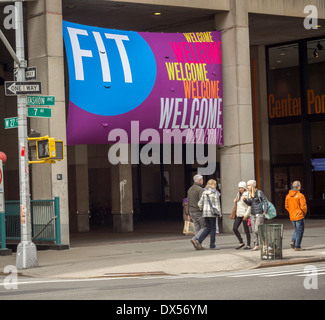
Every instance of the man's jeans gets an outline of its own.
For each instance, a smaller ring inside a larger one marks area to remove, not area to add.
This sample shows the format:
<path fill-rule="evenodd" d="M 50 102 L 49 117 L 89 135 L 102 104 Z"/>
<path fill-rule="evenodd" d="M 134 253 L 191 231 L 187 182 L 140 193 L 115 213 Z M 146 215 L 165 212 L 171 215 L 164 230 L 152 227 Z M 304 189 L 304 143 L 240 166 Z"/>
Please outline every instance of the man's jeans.
<path fill-rule="evenodd" d="M 205 220 L 202 216 L 202 212 L 191 212 L 190 215 L 192 220 L 194 224 L 195 230 L 195 235 L 193 238 L 194 240 L 198 240 L 203 231 L 204 231 L 206 224 L 205 225 Z"/>
<path fill-rule="evenodd" d="M 303 219 L 296 221 L 292 221 L 293 224 L 295 228 L 294 233 L 292 239 L 293 244 L 294 242 L 294 247 L 297 248 L 301 248 L 301 244 L 304 232 L 304 228 L 305 222 L 304 224 L 304 219 Z"/>
<path fill-rule="evenodd" d="M 216 218 L 214 217 L 206 217 L 205 220 L 206 226 L 204 230 L 201 234 L 198 240 L 198 241 L 201 245 L 202 243 L 209 234 L 210 234 L 210 248 L 214 248 L 216 247 L 215 243 L 216 227 Z"/>

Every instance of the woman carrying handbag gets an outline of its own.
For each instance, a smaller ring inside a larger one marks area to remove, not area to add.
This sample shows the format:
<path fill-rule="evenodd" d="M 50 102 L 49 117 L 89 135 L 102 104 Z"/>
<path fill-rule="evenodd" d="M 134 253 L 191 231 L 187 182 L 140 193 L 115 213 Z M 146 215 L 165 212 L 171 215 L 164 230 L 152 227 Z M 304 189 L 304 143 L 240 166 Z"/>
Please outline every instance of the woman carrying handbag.
<path fill-rule="evenodd" d="M 238 185 L 239 191 L 234 201 L 237 205 L 236 206 L 236 216 L 234 220 L 233 228 L 233 232 L 234 232 L 239 242 L 239 246 L 235 248 L 237 249 L 236 250 L 242 249 L 241 248 L 245 247 L 244 250 L 247 250 L 251 249 L 250 244 L 251 239 L 250 234 L 249 225 L 250 219 L 251 207 L 246 204 L 243 200 L 244 197 L 248 197 L 248 190 L 245 182 L 240 182 Z M 246 236 L 247 244 L 244 243 L 240 233 L 238 229 L 242 222 Z"/>

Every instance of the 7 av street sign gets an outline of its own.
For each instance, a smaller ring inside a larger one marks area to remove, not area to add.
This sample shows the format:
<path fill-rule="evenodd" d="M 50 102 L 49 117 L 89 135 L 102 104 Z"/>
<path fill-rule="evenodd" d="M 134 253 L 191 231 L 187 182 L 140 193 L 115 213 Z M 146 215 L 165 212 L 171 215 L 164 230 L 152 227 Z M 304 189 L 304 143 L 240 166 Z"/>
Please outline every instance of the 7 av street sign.
<path fill-rule="evenodd" d="M 5 95 L 7 96 L 32 94 L 36 93 L 39 94 L 41 93 L 41 82 L 24 82 L 10 81 L 6 81 L 5 84 Z"/>
<path fill-rule="evenodd" d="M 28 117 L 34 117 L 47 118 L 51 118 L 51 109 L 49 108 L 32 107 L 28 107 Z"/>

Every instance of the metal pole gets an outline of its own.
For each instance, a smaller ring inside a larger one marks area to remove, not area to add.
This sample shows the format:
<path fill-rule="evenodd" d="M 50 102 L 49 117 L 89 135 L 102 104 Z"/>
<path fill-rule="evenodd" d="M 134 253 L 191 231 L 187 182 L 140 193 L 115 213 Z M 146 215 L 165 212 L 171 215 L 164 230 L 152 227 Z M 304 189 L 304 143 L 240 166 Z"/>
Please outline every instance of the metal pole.
<path fill-rule="evenodd" d="M 30 202 L 29 170 L 28 163 L 28 152 L 27 129 L 27 95 L 17 95 L 18 119 L 18 140 L 20 192 L 20 205 L 21 227 L 21 241 L 17 247 L 16 265 L 17 269 L 28 268 L 38 267 L 37 252 L 36 247 L 31 239 L 31 225 Z M 15 64 L 18 70 L 17 75 L 17 81 L 25 81 L 25 69 L 27 65 L 25 60 L 24 47 L 23 11 L 23 6 L 21 1 L 16 1 L 15 20 L 16 48 L 16 54 L 19 60 L 19 65 Z"/>
<path fill-rule="evenodd" d="M 10 54 L 16 63 L 19 64 L 19 60 L 7 39 L 6 38 L 1 30 L 0 31 L 0 38 L 3 42 Z"/>
<path fill-rule="evenodd" d="M 60 199 L 59 197 L 55 197 L 54 199 L 55 217 L 56 215 L 55 226 L 56 244 L 59 245 L 61 245 L 61 233 L 60 216 Z"/>
<path fill-rule="evenodd" d="M 4 184 L 2 160 L 0 158 L 0 221 L 1 245 L 1 249 L 6 249 L 6 237 L 5 218 L 5 206 L 4 187 L 1 187 L 5 185 Z"/>

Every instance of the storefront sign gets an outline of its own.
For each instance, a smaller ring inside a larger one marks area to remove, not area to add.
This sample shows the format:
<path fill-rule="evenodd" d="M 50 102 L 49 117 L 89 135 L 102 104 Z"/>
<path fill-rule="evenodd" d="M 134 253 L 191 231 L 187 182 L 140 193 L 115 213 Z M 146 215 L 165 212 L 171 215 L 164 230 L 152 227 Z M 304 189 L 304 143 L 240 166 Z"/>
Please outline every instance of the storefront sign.
<path fill-rule="evenodd" d="M 325 94 L 323 95 L 316 95 L 314 90 L 309 90 L 307 91 L 308 105 L 308 114 L 325 114 Z"/>
<path fill-rule="evenodd" d="M 301 98 L 293 97 L 289 93 L 286 98 L 280 99 L 276 98 L 275 94 L 270 94 L 268 99 L 269 115 L 269 119 L 278 118 L 288 117 L 295 116 L 301 116 Z M 314 114 L 325 114 L 325 95 L 317 95 L 313 89 L 307 90 L 307 111 L 309 115 Z"/>
<path fill-rule="evenodd" d="M 221 46 L 221 32 L 178 33 L 174 34 L 137 32 L 106 29 L 76 24 L 63 21 L 63 32 L 69 70 L 69 79 L 70 97 L 67 127 L 67 141 L 68 145 L 81 144 L 103 144 L 110 143 L 108 136 L 115 129 L 125 130 L 130 144 L 131 140 L 131 125 L 139 128 L 139 142 L 148 142 L 148 134 L 140 134 L 147 129 L 156 130 L 159 134 L 159 143 L 163 142 L 163 133 L 175 130 L 189 136 L 197 131 L 204 132 L 204 142 L 208 143 L 208 136 L 214 136 L 214 144 L 223 145 L 223 96 Z"/>

